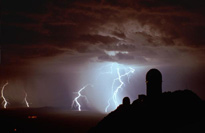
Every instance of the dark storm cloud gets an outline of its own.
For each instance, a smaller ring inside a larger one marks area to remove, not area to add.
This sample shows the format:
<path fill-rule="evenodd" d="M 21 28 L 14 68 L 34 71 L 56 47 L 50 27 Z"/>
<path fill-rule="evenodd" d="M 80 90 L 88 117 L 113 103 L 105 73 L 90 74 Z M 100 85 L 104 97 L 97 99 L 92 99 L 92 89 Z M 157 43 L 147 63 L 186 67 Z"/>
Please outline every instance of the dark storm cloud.
<path fill-rule="evenodd" d="M 133 56 L 121 53 L 117 53 L 116 56 L 119 60 L 131 60 L 135 58 Z"/>
<path fill-rule="evenodd" d="M 111 56 L 104 54 L 106 55 L 102 55 L 98 57 L 98 60 L 101 61 L 115 61 L 111 58 L 113 57 L 109 57 Z"/>
<path fill-rule="evenodd" d="M 106 45 L 107 44 L 112 44 L 117 42 L 119 41 L 115 38 L 107 36 L 95 35 L 83 35 L 79 37 L 80 41 L 87 42 L 91 43 L 92 44 L 102 43 Z"/>
<path fill-rule="evenodd" d="M 46 1 L 23 1 L 3 1 L 2 3 L 1 40 L 2 46 L 5 50 L 14 49 L 19 52 L 8 52 L 8 59 L 10 54 L 14 56 L 21 58 L 24 56 L 33 58 L 34 57 L 38 58 L 46 56 L 54 56 L 66 52 L 66 50 L 73 50 L 82 53 L 86 53 L 101 49 L 101 51 L 106 50 L 129 51 L 138 51 L 140 47 L 145 46 L 142 52 L 148 51 L 149 47 L 153 47 L 153 50 L 161 46 L 182 46 L 190 48 L 200 47 L 203 49 L 205 41 L 203 37 L 205 29 L 204 21 L 203 1 L 198 1 L 196 2 L 192 0 L 184 1 L 170 1 L 140 0 L 136 1 L 132 0 L 124 1 L 94 1 L 94 0 L 83 2 L 85 1 Z M 48 47 L 47 52 L 40 52 L 43 51 Z"/>
<path fill-rule="evenodd" d="M 105 45 L 101 46 L 103 49 L 113 51 L 113 50 L 122 51 L 135 51 L 137 49 L 135 45 L 131 44 L 119 43 L 118 42 L 116 46 L 116 44 L 110 45 Z"/>
<path fill-rule="evenodd" d="M 114 31 L 112 34 L 119 38 L 125 39 L 124 38 L 126 37 L 124 33 L 122 32 L 120 32 Z"/>

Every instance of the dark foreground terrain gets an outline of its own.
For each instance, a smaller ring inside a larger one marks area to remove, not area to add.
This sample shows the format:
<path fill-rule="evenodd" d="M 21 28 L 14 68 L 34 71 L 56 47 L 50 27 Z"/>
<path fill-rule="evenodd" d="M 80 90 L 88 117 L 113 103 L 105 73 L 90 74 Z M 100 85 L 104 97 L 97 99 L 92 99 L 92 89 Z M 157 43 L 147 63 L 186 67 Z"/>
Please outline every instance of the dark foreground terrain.
<path fill-rule="evenodd" d="M 94 112 L 84 111 L 78 112 L 80 111 L 70 111 L 66 109 L 52 108 L 21 108 L 19 109 L 1 109 L 0 112 L 0 133 L 53 133 L 81 133 L 86 132 L 92 127 L 96 125 L 105 115 Z"/>
<path fill-rule="evenodd" d="M 90 133 L 96 133 L 114 132 L 119 133 L 123 132 L 149 133 L 155 132 L 160 133 L 205 133 L 205 104 L 196 94 L 189 90 L 177 90 L 179 91 L 161 93 L 156 96 L 150 96 L 142 95 L 136 100 L 131 104 L 129 98 L 130 97 L 125 97 L 122 104 L 114 111 L 107 115 L 103 120 L 98 123 L 98 125 L 90 130 Z"/>

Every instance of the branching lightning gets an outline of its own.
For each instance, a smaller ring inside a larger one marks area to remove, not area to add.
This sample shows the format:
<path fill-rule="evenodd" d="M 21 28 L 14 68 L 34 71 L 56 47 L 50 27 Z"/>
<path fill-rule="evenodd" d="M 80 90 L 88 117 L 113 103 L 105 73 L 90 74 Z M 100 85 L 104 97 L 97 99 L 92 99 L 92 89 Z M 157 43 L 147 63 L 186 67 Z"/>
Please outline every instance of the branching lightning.
<path fill-rule="evenodd" d="M 81 92 L 89 86 L 93 86 L 89 84 L 88 84 L 84 86 L 77 92 L 75 92 L 79 95 L 76 97 L 75 97 L 73 101 L 71 107 L 72 105 L 72 109 L 73 108 L 77 106 L 78 107 L 78 111 L 81 111 L 81 105 L 78 100 L 81 96 L 82 97 L 88 102 L 88 100 L 86 96 L 81 94 Z"/>
<path fill-rule="evenodd" d="M 107 111 L 110 106 L 110 102 L 111 98 L 109 98 L 107 103 L 108 103 L 105 109 L 105 112 L 107 112 Z"/>
<path fill-rule="evenodd" d="M 25 95 L 24 100 L 25 102 L 27 107 L 31 107 L 30 106 L 27 100 L 27 95 L 26 91 L 24 91 Z"/>
<path fill-rule="evenodd" d="M 114 78 L 111 83 L 109 88 L 110 92 L 109 91 L 110 97 L 107 101 L 107 105 L 105 108 L 105 112 L 108 112 L 109 107 L 110 109 L 111 104 L 115 106 L 116 109 L 119 104 L 118 99 L 119 101 L 119 92 L 122 91 L 126 83 L 123 80 L 125 79 L 122 77 L 127 77 L 127 82 L 130 83 L 130 78 L 131 74 L 135 72 L 135 71 L 136 70 L 131 67 L 127 67 L 123 65 L 121 65 L 117 63 L 112 63 L 107 65 L 106 65 L 98 69 L 99 73 L 98 77 L 95 79 L 98 81 L 100 76 L 104 76 L 103 75 L 107 77 L 114 77 Z M 83 97 L 88 103 L 87 97 L 86 96 L 81 94 L 82 91 L 87 88 L 90 84 L 88 84 L 83 87 L 77 92 L 74 92 L 78 94 L 74 99 L 71 106 L 73 107 L 71 108 L 77 107 L 79 112 L 80 110 L 81 112 L 81 105 L 79 102 L 79 98 Z M 109 75 L 111 76 L 108 76 Z"/>
<path fill-rule="evenodd" d="M 8 80 L 3 86 L 1 90 L 1 97 L 3 98 L 3 102 L 2 103 L 5 109 L 7 106 L 8 102 L 5 97 L 4 94 L 4 90 L 7 85 L 8 85 Z"/>
<path fill-rule="evenodd" d="M 135 72 L 135 69 L 134 69 L 130 67 L 129 66 L 129 71 L 128 71 L 123 74 L 120 73 L 120 68 L 118 64 L 116 70 L 117 71 L 117 75 L 118 77 L 113 80 L 112 87 L 112 98 L 109 98 L 108 100 L 108 104 L 105 109 L 105 112 L 107 112 L 109 107 L 110 107 L 110 103 L 111 99 L 112 99 L 115 105 L 116 108 L 119 104 L 117 99 L 119 90 L 122 89 L 123 89 L 123 85 L 125 84 L 122 80 L 123 77 L 127 76 L 128 78 L 128 84 L 130 81 L 129 82 L 130 76 L 130 74 Z M 115 89 L 115 85 L 117 81 L 120 83 L 119 86 L 118 85 Z"/>

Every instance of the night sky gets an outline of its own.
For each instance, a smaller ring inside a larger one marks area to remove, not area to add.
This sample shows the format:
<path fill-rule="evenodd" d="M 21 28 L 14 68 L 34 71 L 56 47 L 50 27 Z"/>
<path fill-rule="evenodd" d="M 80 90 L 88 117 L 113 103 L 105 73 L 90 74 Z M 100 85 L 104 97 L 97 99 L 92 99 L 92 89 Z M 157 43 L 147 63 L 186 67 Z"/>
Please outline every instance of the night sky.
<path fill-rule="evenodd" d="M 157 68 L 162 72 L 163 78 L 163 91 L 171 91 L 189 89 L 196 93 L 200 98 L 205 99 L 205 58 L 205 10 L 204 12 L 205 2 L 201 0 L 107 0 L 60 0 L 56 1 L 52 0 L 1 0 L 1 53 L 0 76 L 0 82 L 1 88 L 8 80 L 9 84 L 5 89 L 5 95 L 9 102 L 9 107 L 21 107 L 26 105 L 23 102 L 25 90 L 28 94 L 28 100 L 32 107 L 42 107 L 46 106 L 61 107 L 70 107 L 77 91 L 85 85 L 89 83 L 96 84 L 92 87 L 90 87 L 82 93 L 87 96 L 89 103 L 82 101 L 85 105 L 85 109 L 102 111 L 106 105 L 109 93 L 108 89 L 114 76 L 107 74 L 102 75 L 101 73 L 109 71 L 110 68 L 101 68 L 110 64 L 115 63 L 134 68 L 135 72 L 131 75 L 129 83 L 126 80 L 126 85 L 120 93 L 130 97 L 132 101 L 138 98 L 138 94 L 146 94 L 145 76 L 147 71 L 152 68 Z"/>

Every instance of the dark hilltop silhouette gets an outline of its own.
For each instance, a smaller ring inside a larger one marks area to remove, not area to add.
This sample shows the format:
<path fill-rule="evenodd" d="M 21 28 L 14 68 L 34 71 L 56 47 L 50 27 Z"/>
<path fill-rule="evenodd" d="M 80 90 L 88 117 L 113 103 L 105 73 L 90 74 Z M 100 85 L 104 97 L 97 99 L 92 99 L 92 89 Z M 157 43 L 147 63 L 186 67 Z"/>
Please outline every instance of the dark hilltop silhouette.
<path fill-rule="evenodd" d="M 130 104 L 130 100 L 127 96 L 123 99 L 123 103 L 115 110 L 109 114 L 103 119 L 94 127 L 88 131 L 92 133 L 99 132 L 105 133 L 110 132 L 114 133 L 123 132 L 149 133 L 154 132 L 160 133 L 163 132 L 173 133 L 178 132 L 182 133 L 193 132 L 205 132 L 204 125 L 205 125 L 204 118 L 204 103 L 196 94 L 189 90 L 183 90 L 171 92 L 166 92 L 162 93 L 162 75 L 160 71 L 156 69 L 152 69 L 147 72 L 146 77 L 146 84 L 147 88 L 146 91 L 146 95 L 139 95 L 137 100 Z"/>

